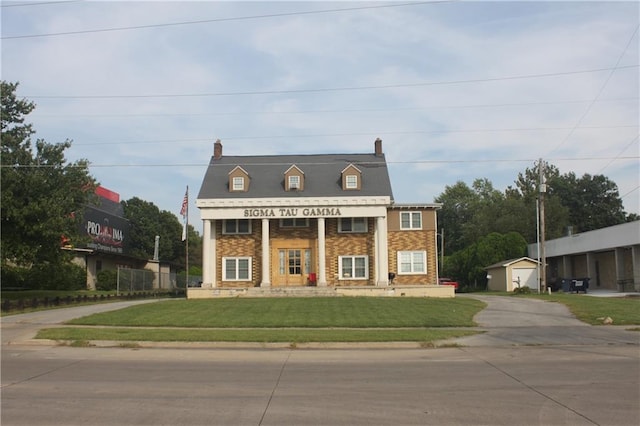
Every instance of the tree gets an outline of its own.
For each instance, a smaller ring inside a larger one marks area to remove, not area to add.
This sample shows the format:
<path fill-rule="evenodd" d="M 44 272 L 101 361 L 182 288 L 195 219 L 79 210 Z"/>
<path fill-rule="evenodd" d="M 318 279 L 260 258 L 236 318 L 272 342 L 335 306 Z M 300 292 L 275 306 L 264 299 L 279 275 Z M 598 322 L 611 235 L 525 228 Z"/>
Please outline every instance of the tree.
<path fill-rule="evenodd" d="M 61 237 L 66 236 L 75 240 L 80 240 L 79 226 L 82 218 L 83 206 L 87 204 L 95 187 L 95 181 L 89 174 L 87 160 L 80 160 L 69 164 L 65 157 L 65 152 L 71 145 L 71 141 L 55 144 L 50 144 L 39 138 L 32 147 L 31 137 L 35 132 L 30 124 L 25 124 L 25 118 L 36 106 L 31 102 L 16 97 L 16 90 L 19 84 L 2 81 L 0 86 L 2 107 L 1 124 L 1 181 L 2 267 L 49 268 L 66 264 L 69 258 L 61 248 Z"/>
<path fill-rule="evenodd" d="M 480 238 L 477 242 L 454 254 L 448 257 L 446 266 L 451 275 L 458 279 L 464 286 L 471 287 L 482 287 L 486 286 L 486 273 L 485 268 L 490 265 L 501 261 L 513 258 L 518 258 L 526 255 L 527 247 L 527 243 L 523 237 L 517 232 L 511 232 L 503 234 L 494 232 Z"/>
<path fill-rule="evenodd" d="M 185 246 L 181 239 L 182 227 L 177 217 L 169 211 L 162 211 L 152 202 L 145 201 L 137 197 L 122 202 L 125 218 L 130 221 L 129 252 L 133 256 L 145 259 L 152 259 L 154 252 L 156 234 L 160 236 L 159 247 L 159 256 L 161 260 L 176 263 L 184 264 Z"/>
<path fill-rule="evenodd" d="M 577 178 L 574 172 L 558 176 L 548 182 L 553 195 L 559 198 L 568 209 L 569 213 L 568 225 L 573 226 L 575 230 L 584 232 L 624 223 L 626 219 L 622 201 L 619 195 L 617 185 L 603 175 L 594 175 L 584 174 L 581 178 Z"/>
<path fill-rule="evenodd" d="M 473 216 L 474 209 L 478 202 L 478 196 L 466 183 L 459 181 L 452 186 L 446 186 L 444 192 L 435 198 L 435 202 L 442 203 L 442 208 L 438 215 L 438 219 L 439 229 L 445 229 L 445 253 L 452 253 L 462 249 L 469 243 L 469 239 L 464 235 L 464 224 L 469 223 Z"/>

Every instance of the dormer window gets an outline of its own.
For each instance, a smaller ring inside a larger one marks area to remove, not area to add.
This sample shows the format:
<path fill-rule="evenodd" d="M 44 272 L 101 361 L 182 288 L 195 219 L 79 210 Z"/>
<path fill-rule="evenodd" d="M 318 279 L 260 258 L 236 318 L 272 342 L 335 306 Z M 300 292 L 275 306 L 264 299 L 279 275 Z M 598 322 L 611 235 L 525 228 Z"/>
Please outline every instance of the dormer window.
<path fill-rule="evenodd" d="M 299 190 L 300 188 L 300 176 L 294 175 L 288 177 L 288 184 L 289 190 Z"/>
<path fill-rule="evenodd" d="M 249 176 L 247 172 L 241 167 L 237 165 L 229 174 L 229 192 L 247 192 L 249 189 Z"/>
<path fill-rule="evenodd" d="M 233 177 L 233 181 L 232 188 L 233 191 L 244 191 L 245 185 L 244 183 L 245 181 L 244 177 Z"/>
<path fill-rule="evenodd" d="M 362 187 L 362 173 L 354 164 L 350 164 L 341 172 L 342 178 L 342 190 L 360 190 Z"/>
<path fill-rule="evenodd" d="M 304 191 L 304 172 L 294 164 L 288 169 L 284 172 L 285 178 L 284 183 L 285 185 L 285 191 Z"/>

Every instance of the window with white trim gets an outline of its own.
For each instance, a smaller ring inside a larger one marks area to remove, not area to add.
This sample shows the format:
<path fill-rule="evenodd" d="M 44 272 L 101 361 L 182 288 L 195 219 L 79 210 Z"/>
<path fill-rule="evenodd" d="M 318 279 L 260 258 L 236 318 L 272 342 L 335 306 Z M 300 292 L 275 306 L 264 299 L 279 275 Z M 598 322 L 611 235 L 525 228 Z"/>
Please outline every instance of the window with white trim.
<path fill-rule="evenodd" d="M 309 219 L 307 218 L 288 218 L 284 219 L 280 219 L 280 227 L 285 228 L 292 228 L 309 227 Z"/>
<path fill-rule="evenodd" d="M 232 190 L 235 191 L 244 191 L 245 187 L 245 178 L 243 177 L 233 177 L 232 182 Z"/>
<path fill-rule="evenodd" d="M 339 278 L 341 280 L 353 280 L 368 279 L 368 256 L 338 256 Z"/>
<path fill-rule="evenodd" d="M 251 281 L 251 269 L 252 257 L 223 257 L 222 261 L 223 271 L 223 281 Z"/>
<path fill-rule="evenodd" d="M 405 274 L 427 274 L 426 265 L 426 251 L 400 251 L 397 253 L 398 267 L 398 274 L 402 275 Z"/>
<path fill-rule="evenodd" d="M 401 229 L 422 229 L 422 212 L 400 212 Z"/>
<path fill-rule="evenodd" d="M 340 218 L 338 222 L 338 232 L 343 233 L 362 233 L 367 232 L 367 218 L 361 217 L 357 218 Z"/>
<path fill-rule="evenodd" d="M 358 187 L 358 176 L 356 175 L 346 175 L 345 179 L 345 183 L 346 189 L 357 189 Z"/>
<path fill-rule="evenodd" d="M 223 222 L 223 234 L 251 234 L 251 221 L 248 219 L 225 219 Z"/>
<path fill-rule="evenodd" d="M 289 190 L 300 189 L 301 185 L 300 184 L 300 176 L 296 175 L 292 175 L 288 177 L 288 186 Z"/>

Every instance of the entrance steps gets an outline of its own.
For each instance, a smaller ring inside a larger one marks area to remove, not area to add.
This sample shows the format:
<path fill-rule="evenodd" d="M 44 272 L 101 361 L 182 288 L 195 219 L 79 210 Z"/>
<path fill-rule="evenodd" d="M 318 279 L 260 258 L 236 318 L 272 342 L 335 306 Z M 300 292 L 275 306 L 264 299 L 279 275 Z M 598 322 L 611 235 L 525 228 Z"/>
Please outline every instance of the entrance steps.
<path fill-rule="evenodd" d="M 332 287 L 254 287 L 248 288 L 245 297 L 335 297 L 341 295 Z"/>

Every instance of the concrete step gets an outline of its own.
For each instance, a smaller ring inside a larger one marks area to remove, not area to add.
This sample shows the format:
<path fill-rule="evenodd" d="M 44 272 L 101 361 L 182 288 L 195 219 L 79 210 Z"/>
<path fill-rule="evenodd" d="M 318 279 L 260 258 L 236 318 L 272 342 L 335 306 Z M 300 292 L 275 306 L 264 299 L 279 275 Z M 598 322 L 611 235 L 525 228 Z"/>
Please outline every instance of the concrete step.
<path fill-rule="evenodd" d="M 247 289 L 246 297 L 335 297 L 339 295 L 334 288 L 328 287 L 253 287 Z"/>

